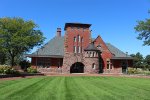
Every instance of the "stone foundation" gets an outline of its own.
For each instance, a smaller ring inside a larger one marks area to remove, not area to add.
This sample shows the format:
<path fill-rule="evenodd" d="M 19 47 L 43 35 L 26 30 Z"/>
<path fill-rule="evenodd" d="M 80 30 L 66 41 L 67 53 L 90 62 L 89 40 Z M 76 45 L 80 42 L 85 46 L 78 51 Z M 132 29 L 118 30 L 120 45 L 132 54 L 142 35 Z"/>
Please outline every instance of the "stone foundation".
<path fill-rule="evenodd" d="M 122 68 L 114 68 L 112 69 L 104 69 L 104 73 L 116 74 L 121 73 L 122 73 Z"/>
<path fill-rule="evenodd" d="M 62 73 L 62 68 L 37 68 L 37 71 L 43 73 Z"/>

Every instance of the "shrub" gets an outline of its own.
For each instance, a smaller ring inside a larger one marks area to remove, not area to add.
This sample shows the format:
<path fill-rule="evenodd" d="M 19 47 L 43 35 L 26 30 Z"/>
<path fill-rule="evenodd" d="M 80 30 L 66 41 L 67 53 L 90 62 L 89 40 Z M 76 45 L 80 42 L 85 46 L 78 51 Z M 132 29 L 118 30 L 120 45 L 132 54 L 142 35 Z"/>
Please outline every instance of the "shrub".
<path fill-rule="evenodd" d="M 137 70 L 133 68 L 128 68 L 128 74 L 133 74 L 137 73 Z"/>
<path fill-rule="evenodd" d="M 150 75 L 150 71 L 146 70 L 148 71 L 145 70 L 133 68 L 128 68 L 128 74 L 137 74 Z"/>
<path fill-rule="evenodd" d="M 19 74 L 19 72 L 11 67 L 6 65 L 0 65 L 0 74 Z"/>
<path fill-rule="evenodd" d="M 21 70 L 22 69 L 25 71 L 27 71 L 27 68 L 31 67 L 31 63 L 29 61 L 25 60 L 21 61 L 20 61 L 19 65 L 21 66 Z"/>
<path fill-rule="evenodd" d="M 37 73 L 37 69 L 35 68 L 29 67 L 28 69 L 27 67 L 27 72 L 30 73 Z"/>

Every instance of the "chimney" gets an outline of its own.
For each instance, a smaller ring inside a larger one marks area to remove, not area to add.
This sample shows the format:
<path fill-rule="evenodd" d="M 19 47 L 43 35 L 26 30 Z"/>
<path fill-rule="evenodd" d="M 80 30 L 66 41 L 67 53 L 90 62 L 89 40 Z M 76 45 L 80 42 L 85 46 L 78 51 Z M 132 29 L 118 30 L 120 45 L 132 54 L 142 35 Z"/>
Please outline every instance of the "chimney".
<path fill-rule="evenodd" d="M 57 28 L 56 38 L 57 37 L 61 37 L 61 28 Z"/>

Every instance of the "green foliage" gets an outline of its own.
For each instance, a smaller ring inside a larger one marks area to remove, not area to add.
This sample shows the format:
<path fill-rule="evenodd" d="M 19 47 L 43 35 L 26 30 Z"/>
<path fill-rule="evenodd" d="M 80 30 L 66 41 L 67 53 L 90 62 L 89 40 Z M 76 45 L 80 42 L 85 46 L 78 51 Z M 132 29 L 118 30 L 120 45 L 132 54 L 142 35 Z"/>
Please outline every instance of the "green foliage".
<path fill-rule="evenodd" d="M 22 67 L 20 68 L 26 71 L 27 69 L 27 68 L 31 67 L 31 63 L 29 61 L 25 60 L 21 61 L 20 61 L 19 65 Z"/>
<path fill-rule="evenodd" d="M 11 67 L 6 65 L 0 65 L 0 74 L 19 74 L 19 72 Z"/>
<path fill-rule="evenodd" d="M 149 69 L 150 72 L 150 55 L 147 55 L 144 60 L 145 66 L 148 70 Z"/>
<path fill-rule="evenodd" d="M 136 74 L 138 72 L 137 69 L 133 68 L 128 68 L 128 72 L 126 73 L 131 74 Z"/>
<path fill-rule="evenodd" d="M 139 31 L 139 34 L 137 38 L 137 39 L 142 40 L 144 40 L 144 45 L 148 45 L 149 47 L 150 43 L 150 19 L 146 19 L 145 21 L 138 21 L 138 25 L 136 25 L 135 29 L 138 33 Z"/>
<path fill-rule="evenodd" d="M 36 68 L 29 67 L 28 69 L 27 67 L 27 72 L 30 73 L 37 73 L 38 72 Z"/>
<path fill-rule="evenodd" d="M 6 63 L 6 54 L 4 52 L 0 52 L 0 64 L 2 65 Z"/>
<path fill-rule="evenodd" d="M 131 74 L 145 74 L 145 71 L 141 70 L 143 69 L 132 68 L 128 68 L 128 72 L 126 73 Z"/>
<path fill-rule="evenodd" d="M 30 21 L 25 21 L 24 19 L 16 17 L 12 18 L 7 17 L 5 18 L 0 18 L 0 51 L 2 51 L 8 54 L 9 59 L 11 60 L 11 66 L 14 66 L 14 63 L 15 57 L 20 55 L 31 50 L 34 46 L 38 46 L 42 44 L 45 38 L 43 37 L 43 33 L 39 30 L 37 30 L 37 26 L 38 27 L 33 21 L 29 20 Z"/>
<path fill-rule="evenodd" d="M 133 67 L 136 68 L 143 68 L 144 66 L 143 62 L 144 58 L 143 60 L 143 55 L 138 52 L 139 53 L 129 55 L 132 57 L 133 57 Z"/>

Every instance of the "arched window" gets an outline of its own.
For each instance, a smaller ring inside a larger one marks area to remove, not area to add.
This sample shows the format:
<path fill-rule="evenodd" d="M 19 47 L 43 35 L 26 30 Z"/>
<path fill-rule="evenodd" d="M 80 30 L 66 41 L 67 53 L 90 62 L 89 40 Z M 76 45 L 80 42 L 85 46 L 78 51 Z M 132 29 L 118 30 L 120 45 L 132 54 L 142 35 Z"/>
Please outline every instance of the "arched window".
<path fill-rule="evenodd" d="M 96 66 L 94 62 L 92 65 L 92 69 L 96 69 Z"/>

